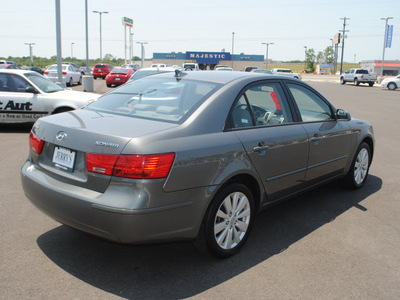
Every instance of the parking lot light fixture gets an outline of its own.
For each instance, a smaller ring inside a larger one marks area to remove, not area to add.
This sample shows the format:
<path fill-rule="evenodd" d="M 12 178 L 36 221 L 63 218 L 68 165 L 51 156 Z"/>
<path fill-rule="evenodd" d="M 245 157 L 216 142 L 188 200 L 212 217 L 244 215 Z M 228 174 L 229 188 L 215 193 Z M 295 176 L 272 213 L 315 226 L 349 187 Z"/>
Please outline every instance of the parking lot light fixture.
<path fill-rule="evenodd" d="M 71 45 L 71 60 L 73 57 L 73 45 L 76 43 L 72 42 Z"/>
<path fill-rule="evenodd" d="M 110 12 L 106 11 L 93 11 L 93 13 L 97 13 L 99 14 L 100 26 L 100 60 L 102 63 L 102 14 L 107 14 Z"/>
<path fill-rule="evenodd" d="M 266 56 L 265 65 L 265 69 L 267 69 L 268 61 L 268 51 L 269 45 L 273 45 L 275 43 L 267 43 L 263 42 L 262 44 L 266 45 Z"/>

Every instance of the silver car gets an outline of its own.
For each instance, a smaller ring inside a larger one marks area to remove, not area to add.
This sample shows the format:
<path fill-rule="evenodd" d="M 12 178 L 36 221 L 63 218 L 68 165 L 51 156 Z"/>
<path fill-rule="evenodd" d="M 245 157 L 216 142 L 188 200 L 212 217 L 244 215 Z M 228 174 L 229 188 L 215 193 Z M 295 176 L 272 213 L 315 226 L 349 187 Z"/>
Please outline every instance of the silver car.
<path fill-rule="evenodd" d="M 291 197 L 333 179 L 342 178 L 350 188 L 361 188 L 366 181 L 374 150 L 373 128 L 367 121 L 353 120 L 347 112 L 335 109 L 322 95 L 303 82 L 288 77 L 242 72 L 177 72 L 153 75 L 136 80 L 110 92 L 82 109 L 42 118 L 36 122 L 30 135 L 30 154 L 22 169 L 22 183 L 26 196 L 42 211 L 59 222 L 100 237 L 124 243 L 141 243 L 178 240 L 193 240 L 213 254 L 223 258 L 237 253 L 248 239 L 257 211 L 277 201 Z"/>

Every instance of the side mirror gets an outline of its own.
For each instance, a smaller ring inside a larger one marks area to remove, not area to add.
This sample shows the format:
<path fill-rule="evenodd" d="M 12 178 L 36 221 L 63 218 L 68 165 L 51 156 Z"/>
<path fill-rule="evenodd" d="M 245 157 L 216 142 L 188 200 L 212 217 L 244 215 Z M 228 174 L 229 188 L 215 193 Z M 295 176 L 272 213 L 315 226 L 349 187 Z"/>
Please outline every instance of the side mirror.
<path fill-rule="evenodd" d="M 351 120 L 351 114 L 346 111 L 342 109 L 337 109 L 336 114 L 337 121 L 338 120 Z"/>
<path fill-rule="evenodd" d="M 37 94 L 37 90 L 35 88 L 31 87 L 27 87 L 25 90 L 26 93 L 30 93 Z"/>

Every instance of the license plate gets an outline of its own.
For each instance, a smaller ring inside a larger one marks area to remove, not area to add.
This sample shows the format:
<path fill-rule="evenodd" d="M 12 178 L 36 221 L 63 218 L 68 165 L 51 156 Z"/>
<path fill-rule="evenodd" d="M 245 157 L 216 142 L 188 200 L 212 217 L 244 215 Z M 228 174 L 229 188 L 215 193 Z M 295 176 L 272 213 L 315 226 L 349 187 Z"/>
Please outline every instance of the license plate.
<path fill-rule="evenodd" d="M 121 79 L 119 78 L 115 78 L 116 81 L 119 81 Z"/>
<path fill-rule="evenodd" d="M 56 146 L 54 150 L 54 152 L 52 162 L 55 166 L 64 170 L 72 172 L 74 168 L 75 159 L 76 155 L 76 151 Z"/>

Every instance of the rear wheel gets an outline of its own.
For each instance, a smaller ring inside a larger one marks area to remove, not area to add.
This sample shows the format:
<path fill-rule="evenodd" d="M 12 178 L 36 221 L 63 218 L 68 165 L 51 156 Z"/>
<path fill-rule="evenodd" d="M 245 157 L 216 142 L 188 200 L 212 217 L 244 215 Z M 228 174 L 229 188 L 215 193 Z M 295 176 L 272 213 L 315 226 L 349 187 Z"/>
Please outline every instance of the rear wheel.
<path fill-rule="evenodd" d="M 369 82 L 369 86 L 372 87 L 373 87 L 374 83 L 375 82 Z"/>
<path fill-rule="evenodd" d="M 246 241 L 250 233 L 255 213 L 254 201 L 252 193 L 245 185 L 238 183 L 234 183 L 225 187 L 216 195 L 207 211 L 203 221 L 202 227 L 196 242 L 202 247 L 212 254 L 219 257 L 224 258 L 234 255 L 239 251 Z"/>
<path fill-rule="evenodd" d="M 67 86 L 71 87 L 73 83 L 72 77 L 70 77 L 69 82 L 68 80 Z"/>
<path fill-rule="evenodd" d="M 395 90 L 397 87 L 398 86 L 394 83 L 392 82 L 388 84 L 387 87 L 389 90 Z"/>
<path fill-rule="evenodd" d="M 98 77 L 94 76 L 94 80 L 98 79 L 96 78 Z"/>
<path fill-rule="evenodd" d="M 341 77 L 340 80 L 340 84 L 344 85 L 346 82 L 345 82 L 343 77 Z"/>
<path fill-rule="evenodd" d="M 113 85 L 111 84 L 106 84 L 107 87 L 111 87 Z"/>
<path fill-rule="evenodd" d="M 346 183 L 349 188 L 356 189 L 361 188 L 364 184 L 367 178 L 371 161 L 371 154 L 369 146 L 367 143 L 363 142 L 358 148 L 357 150 L 351 166 L 347 174 L 346 179 Z"/>
<path fill-rule="evenodd" d="M 354 81 L 354 85 L 357 86 L 360 84 L 357 78 L 355 78 Z"/>

